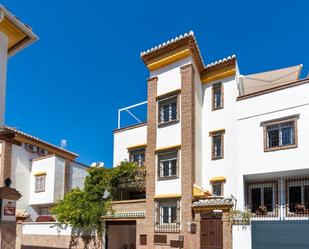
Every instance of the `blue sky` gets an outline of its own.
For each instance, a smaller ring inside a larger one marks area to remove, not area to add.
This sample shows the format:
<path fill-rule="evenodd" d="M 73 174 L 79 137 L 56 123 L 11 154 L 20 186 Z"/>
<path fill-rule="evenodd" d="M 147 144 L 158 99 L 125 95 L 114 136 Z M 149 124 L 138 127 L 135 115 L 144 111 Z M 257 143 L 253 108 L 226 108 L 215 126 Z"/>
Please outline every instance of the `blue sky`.
<path fill-rule="evenodd" d="M 58 145 L 61 139 L 67 139 L 69 149 L 80 154 L 79 160 L 85 163 L 96 161 L 104 161 L 109 167 L 112 163 L 113 139 L 112 131 L 117 127 L 117 109 L 146 100 L 146 81 L 148 73 L 140 58 L 140 52 L 171 38 L 191 30 L 195 32 L 205 63 L 213 61 L 233 54 L 237 55 L 241 73 L 246 74 L 304 63 L 303 76 L 307 74 L 309 67 L 308 1 L 184 1 L 114 1 L 94 0 L 90 1 L 70 0 L 38 1 L 2 0 L 3 4 L 23 21 L 31 26 L 36 34 L 40 37 L 39 41 L 21 53 L 10 59 L 8 71 L 6 123 L 10 125 Z"/>

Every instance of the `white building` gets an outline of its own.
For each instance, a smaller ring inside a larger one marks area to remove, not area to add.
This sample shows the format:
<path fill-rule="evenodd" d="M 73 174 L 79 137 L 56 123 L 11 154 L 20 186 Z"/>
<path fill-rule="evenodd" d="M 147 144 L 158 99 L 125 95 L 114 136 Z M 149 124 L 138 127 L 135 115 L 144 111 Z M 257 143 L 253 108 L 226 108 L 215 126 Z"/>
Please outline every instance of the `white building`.
<path fill-rule="evenodd" d="M 130 200 L 119 201 L 115 205 L 120 212 L 113 217 L 123 217 L 123 225 L 128 225 L 125 220 L 130 212 L 142 211 L 139 216 L 130 223 L 136 230 L 136 236 L 131 239 L 123 239 L 122 244 L 133 244 L 138 248 L 166 248 L 178 246 L 195 249 L 247 248 L 309 248 L 309 239 L 305 234 L 309 232 L 309 165 L 306 151 L 309 151 L 309 78 L 300 79 L 301 65 L 249 75 L 242 75 L 237 65 L 237 59 L 234 55 L 205 66 L 192 31 L 142 53 L 141 57 L 149 70 L 147 105 L 148 113 L 147 122 L 128 127 L 121 127 L 114 131 L 114 167 L 124 160 L 145 162 L 147 174 L 145 207 L 129 205 Z M 232 216 L 235 209 L 250 213 L 252 223 L 248 226 L 242 219 Z M 114 224 L 112 219 L 107 219 L 107 226 L 121 226 L 118 221 Z M 112 245 L 107 243 L 107 248 L 114 249 Z"/>

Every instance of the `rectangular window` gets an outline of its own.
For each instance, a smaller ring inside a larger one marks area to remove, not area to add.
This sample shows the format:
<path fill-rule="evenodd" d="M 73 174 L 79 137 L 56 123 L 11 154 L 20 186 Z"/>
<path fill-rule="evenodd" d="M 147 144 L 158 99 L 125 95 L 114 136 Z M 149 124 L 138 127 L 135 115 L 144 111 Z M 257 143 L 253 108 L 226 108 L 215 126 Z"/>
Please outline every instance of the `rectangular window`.
<path fill-rule="evenodd" d="M 222 183 L 216 183 L 212 185 L 213 189 L 213 195 L 216 196 L 222 196 Z"/>
<path fill-rule="evenodd" d="M 35 192 L 44 192 L 45 190 L 45 185 L 46 175 L 38 175 L 40 176 L 35 176 Z"/>
<path fill-rule="evenodd" d="M 223 88 L 222 83 L 216 83 L 218 84 L 214 84 L 212 88 L 212 110 L 215 110 L 223 108 Z"/>
<path fill-rule="evenodd" d="M 130 150 L 129 153 L 130 162 L 134 162 L 138 164 L 140 166 L 144 166 L 145 158 L 145 148 L 141 148 L 141 149 Z"/>
<path fill-rule="evenodd" d="M 174 150 L 170 151 L 158 152 L 158 178 L 161 179 L 169 178 L 178 176 L 177 168 L 178 168 L 177 164 L 178 156 L 178 152 L 177 150 Z"/>
<path fill-rule="evenodd" d="M 281 149 L 293 148 L 297 147 L 297 118 L 295 115 L 294 118 L 283 119 L 266 122 L 263 123 L 264 129 L 264 150 L 267 151 L 271 151 Z"/>
<path fill-rule="evenodd" d="M 270 182 L 252 183 L 247 184 L 247 199 L 246 201 L 249 209 L 251 213 L 254 213 L 258 215 L 266 215 L 274 211 L 277 203 L 277 188 L 275 180 Z"/>
<path fill-rule="evenodd" d="M 180 228 L 180 200 L 178 199 L 161 199 L 155 201 L 155 231 L 158 232 L 178 232 Z"/>
<path fill-rule="evenodd" d="M 219 159 L 223 158 L 224 154 L 224 146 L 223 142 L 224 134 L 224 130 L 220 130 L 222 131 L 211 132 L 210 135 L 212 139 L 212 150 L 211 152 L 212 156 L 212 160 Z"/>
<path fill-rule="evenodd" d="M 287 180 L 287 191 L 288 211 L 291 213 L 309 214 L 309 179 L 299 179 L 297 180 Z"/>
<path fill-rule="evenodd" d="M 161 124 L 165 124 L 174 121 L 178 120 L 177 100 L 177 94 L 175 97 L 175 95 L 161 100 L 159 100 L 158 105 L 159 109 L 158 114 L 159 112 L 158 123 Z"/>

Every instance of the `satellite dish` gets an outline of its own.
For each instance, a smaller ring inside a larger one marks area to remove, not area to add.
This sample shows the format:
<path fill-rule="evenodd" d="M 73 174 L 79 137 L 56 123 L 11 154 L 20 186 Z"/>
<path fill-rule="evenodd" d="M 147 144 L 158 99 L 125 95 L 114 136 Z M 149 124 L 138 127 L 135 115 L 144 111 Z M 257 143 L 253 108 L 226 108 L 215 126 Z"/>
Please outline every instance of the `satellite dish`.
<path fill-rule="evenodd" d="M 103 168 L 104 166 L 104 162 L 100 162 L 99 161 L 98 166 Z"/>
<path fill-rule="evenodd" d="M 91 163 L 90 167 L 96 167 L 97 163 L 96 162 L 92 162 L 94 163 Z"/>

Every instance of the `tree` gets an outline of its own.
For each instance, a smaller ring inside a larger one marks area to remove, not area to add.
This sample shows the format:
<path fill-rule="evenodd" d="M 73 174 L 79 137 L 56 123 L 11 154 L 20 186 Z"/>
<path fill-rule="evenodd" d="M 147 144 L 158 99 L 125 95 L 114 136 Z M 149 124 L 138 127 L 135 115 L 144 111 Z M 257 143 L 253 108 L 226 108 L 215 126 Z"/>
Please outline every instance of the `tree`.
<path fill-rule="evenodd" d="M 58 222 L 65 225 L 71 225 L 73 228 L 85 230 L 96 230 L 98 237 L 102 238 L 103 227 L 101 218 L 108 212 L 110 211 L 110 197 L 105 193 L 108 193 L 110 185 L 109 183 L 112 170 L 104 168 L 94 168 L 88 168 L 88 175 L 85 180 L 84 191 L 77 188 L 72 190 L 65 194 L 64 198 L 57 203 L 52 209 L 52 214 L 56 215 Z"/>
<path fill-rule="evenodd" d="M 97 235 L 101 240 L 103 231 L 102 216 L 106 215 L 108 212 L 112 212 L 111 201 L 119 199 L 119 185 L 125 182 L 130 182 L 139 190 L 144 189 L 144 181 L 145 172 L 144 167 L 140 167 L 135 163 L 127 162 L 123 162 L 114 168 L 90 167 L 88 170 L 88 174 L 85 179 L 83 191 L 77 188 L 72 190 L 65 194 L 64 198 L 57 203 L 52 209 L 52 214 L 56 215 L 58 222 L 62 225 L 69 225 L 78 230 L 89 230 L 93 229 L 97 231 Z"/>

